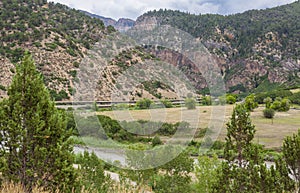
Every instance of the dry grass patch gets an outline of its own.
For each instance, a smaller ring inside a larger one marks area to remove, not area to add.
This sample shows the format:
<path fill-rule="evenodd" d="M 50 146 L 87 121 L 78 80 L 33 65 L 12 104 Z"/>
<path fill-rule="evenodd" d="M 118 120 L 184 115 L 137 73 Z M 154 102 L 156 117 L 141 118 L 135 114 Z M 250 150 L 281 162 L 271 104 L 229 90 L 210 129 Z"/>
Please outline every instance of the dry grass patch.
<path fill-rule="evenodd" d="M 292 109 L 290 111 L 286 112 L 276 112 L 273 121 L 269 119 L 264 118 L 262 112 L 264 108 L 262 107 L 261 107 L 257 109 L 251 114 L 252 121 L 256 126 L 257 131 L 256 134 L 256 141 L 264 145 L 268 148 L 280 147 L 282 144 L 283 140 L 286 136 L 291 135 L 296 132 L 297 132 L 300 127 L 300 110 Z"/>
<path fill-rule="evenodd" d="M 0 189 L 0 193 L 23 193 L 25 192 L 21 184 L 7 183 L 7 182 L 3 184 L 2 185 Z M 43 189 L 37 188 L 33 188 L 33 189 L 32 193 L 50 193 L 46 191 L 41 190 Z"/>
<path fill-rule="evenodd" d="M 185 121 L 190 122 L 192 126 L 198 125 L 199 128 L 206 128 L 211 121 L 218 120 L 223 120 L 223 116 L 214 116 L 217 115 L 225 115 L 223 126 L 220 132 L 218 139 L 224 140 L 226 135 L 226 124 L 230 118 L 233 110 L 234 105 L 227 105 L 225 109 L 219 106 L 211 107 L 213 106 L 201 106 L 194 110 L 188 110 L 185 108 L 177 108 L 163 109 L 143 110 L 117 111 L 110 111 L 100 112 L 97 114 L 105 115 L 110 117 L 121 121 L 124 120 L 128 121 L 139 120 L 164 121 L 162 122 L 175 123 L 181 121 Z M 276 112 L 272 125 L 272 120 L 264 118 L 262 112 L 264 108 L 262 106 L 255 110 L 251 114 L 252 123 L 256 126 L 257 131 L 254 141 L 264 145 L 268 148 L 276 148 L 281 147 L 283 140 L 285 137 L 294 133 L 300 128 L 300 110 L 292 109 L 287 112 Z"/>

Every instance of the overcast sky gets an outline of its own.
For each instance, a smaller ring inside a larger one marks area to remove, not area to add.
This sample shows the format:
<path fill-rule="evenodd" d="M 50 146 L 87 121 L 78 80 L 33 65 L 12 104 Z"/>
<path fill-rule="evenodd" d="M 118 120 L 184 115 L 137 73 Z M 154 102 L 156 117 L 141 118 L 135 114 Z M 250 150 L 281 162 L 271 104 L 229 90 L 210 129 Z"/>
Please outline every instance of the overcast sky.
<path fill-rule="evenodd" d="M 197 14 L 202 13 L 210 13 L 227 14 L 244 12 L 244 11 L 252 9 L 259 9 L 275 7 L 276 6 L 291 3 L 297 0 L 49 0 L 56 2 L 70 6 L 70 7 L 83 10 L 99 15 L 116 19 L 123 17 L 124 18 L 136 19 L 137 17 L 150 10 L 164 8 L 183 11 Z"/>

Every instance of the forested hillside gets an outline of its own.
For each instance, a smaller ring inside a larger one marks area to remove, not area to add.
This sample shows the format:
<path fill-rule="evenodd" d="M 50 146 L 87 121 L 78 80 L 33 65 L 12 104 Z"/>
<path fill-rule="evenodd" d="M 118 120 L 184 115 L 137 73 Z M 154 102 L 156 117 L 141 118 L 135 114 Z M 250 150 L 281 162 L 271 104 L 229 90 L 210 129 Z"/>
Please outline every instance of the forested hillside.
<path fill-rule="evenodd" d="M 300 32 L 299 17 L 300 19 L 300 1 L 294 3 L 265 10 L 253 10 L 238 14 L 225 16 L 213 14 L 197 15 L 177 11 L 167 10 L 152 11 L 138 17 L 137 24 L 151 18 L 158 24 L 162 25 L 167 24 L 185 31 L 202 40 L 203 44 L 218 58 L 219 65 L 225 78 L 226 84 L 229 91 L 244 91 L 257 88 L 261 85 L 261 87 L 267 87 L 273 83 L 282 83 L 288 87 L 299 86 L 300 68 L 300 52 L 299 48 Z"/>
<path fill-rule="evenodd" d="M 41 1 L 29 0 L 4 0 L 0 2 L 0 64 L 0 94 L 5 94 L 6 87 L 10 83 L 12 75 L 15 73 L 15 64 L 20 61 L 25 50 L 29 50 L 32 54 L 37 64 L 38 69 L 43 73 L 46 86 L 50 89 L 52 96 L 60 100 L 71 97 L 73 90 L 72 80 L 76 77 L 76 71 L 82 59 L 95 42 L 99 41 L 105 34 L 115 30 L 112 28 L 106 29 L 102 21 L 98 19 L 92 18 L 79 11 L 72 9 L 60 4 L 49 3 L 45 0 Z"/>

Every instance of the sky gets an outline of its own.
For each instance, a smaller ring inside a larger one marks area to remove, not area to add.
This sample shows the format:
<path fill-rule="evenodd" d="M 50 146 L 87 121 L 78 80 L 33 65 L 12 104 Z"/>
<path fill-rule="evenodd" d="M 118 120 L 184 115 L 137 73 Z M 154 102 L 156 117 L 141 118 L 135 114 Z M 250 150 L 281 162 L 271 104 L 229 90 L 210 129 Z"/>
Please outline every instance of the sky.
<path fill-rule="evenodd" d="M 115 19 L 122 18 L 126 18 L 135 19 L 139 16 L 148 11 L 156 9 L 157 10 L 161 8 L 165 9 L 180 10 L 186 12 L 197 14 L 214 13 L 226 15 L 229 14 L 240 13 L 252 9 L 260 9 L 269 8 L 290 3 L 297 1 L 295 0 L 49 0 L 51 1 L 61 3 L 73 8 L 87 11 L 101 16 L 108 17 Z"/>

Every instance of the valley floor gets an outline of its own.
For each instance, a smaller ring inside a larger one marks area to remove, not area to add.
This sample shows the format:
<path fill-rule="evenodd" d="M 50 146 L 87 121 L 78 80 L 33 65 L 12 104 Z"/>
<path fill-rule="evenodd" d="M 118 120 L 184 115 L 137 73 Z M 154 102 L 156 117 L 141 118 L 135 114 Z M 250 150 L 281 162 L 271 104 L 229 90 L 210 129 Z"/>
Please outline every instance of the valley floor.
<path fill-rule="evenodd" d="M 231 116 L 234 105 L 227 105 L 225 106 L 198 106 L 196 110 L 188 110 L 185 108 L 171 108 L 161 109 L 141 110 L 119 111 L 105 111 L 97 113 L 100 115 L 105 115 L 120 121 L 127 120 L 125 121 L 144 120 L 159 121 L 171 123 L 177 123 L 175 122 L 185 121 L 190 123 L 192 127 L 202 128 L 206 128 L 209 124 L 213 125 L 215 121 L 219 122 L 223 122 L 222 127 L 215 131 L 219 133 L 217 139 L 224 140 L 226 133 L 226 124 Z M 261 106 L 250 113 L 252 122 L 256 127 L 256 133 L 254 141 L 264 145 L 267 148 L 280 148 L 285 137 L 294 133 L 300 128 L 300 109 L 296 108 L 292 108 L 287 112 L 276 112 L 275 116 L 273 120 L 264 118 L 262 112 L 265 107 Z"/>

